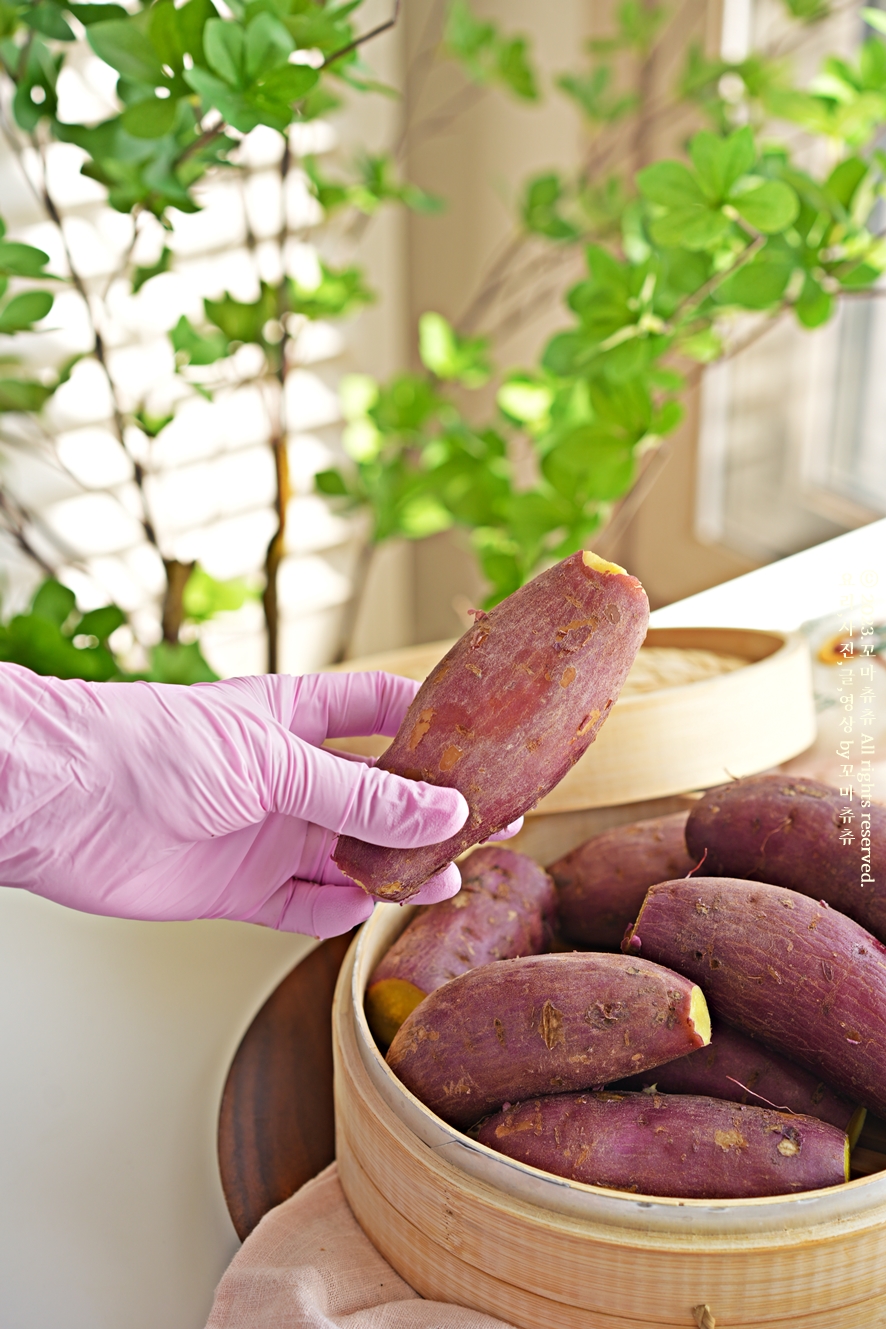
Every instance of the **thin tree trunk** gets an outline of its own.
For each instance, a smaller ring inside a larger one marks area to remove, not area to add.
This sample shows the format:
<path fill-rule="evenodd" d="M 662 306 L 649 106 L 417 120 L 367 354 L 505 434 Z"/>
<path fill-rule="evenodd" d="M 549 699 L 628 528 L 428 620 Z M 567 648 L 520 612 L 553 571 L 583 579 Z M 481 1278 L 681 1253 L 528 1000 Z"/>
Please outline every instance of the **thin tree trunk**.
<path fill-rule="evenodd" d="M 277 579 L 279 567 L 285 551 L 286 511 L 290 493 L 287 443 L 285 433 L 280 430 L 271 443 L 275 463 L 276 485 L 275 507 L 278 523 L 277 529 L 268 546 L 265 563 L 266 581 L 263 600 L 267 631 L 267 670 L 270 674 L 279 672 L 279 613 Z"/>
<path fill-rule="evenodd" d="M 184 615 L 183 600 L 184 591 L 195 565 L 195 560 L 186 563 L 178 560 L 163 558 L 167 582 L 162 611 L 162 625 L 163 641 L 177 645 Z"/>

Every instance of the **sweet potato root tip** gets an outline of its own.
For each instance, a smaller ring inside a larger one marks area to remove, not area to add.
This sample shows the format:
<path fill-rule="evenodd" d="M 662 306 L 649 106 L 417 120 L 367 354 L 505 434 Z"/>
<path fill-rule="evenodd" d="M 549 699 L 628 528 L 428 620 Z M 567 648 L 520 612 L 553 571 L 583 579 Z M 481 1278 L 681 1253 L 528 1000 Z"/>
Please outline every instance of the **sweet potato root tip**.
<path fill-rule="evenodd" d="M 619 565 L 605 559 L 589 550 L 582 552 L 582 561 L 585 566 L 604 573 L 613 573 L 627 575 L 625 569 Z"/>
<path fill-rule="evenodd" d="M 706 1000 L 700 987 L 694 985 L 690 997 L 689 1021 L 701 1040 L 703 1047 L 711 1042 L 711 1020 Z"/>
<path fill-rule="evenodd" d="M 400 1026 L 410 1013 L 417 1007 L 427 994 L 412 983 L 398 978 L 387 978 L 373 984 L 367 989 L 365 1001 L 367 1020 L 376 1038 L 386 1046 L 390 1044 Z"/>

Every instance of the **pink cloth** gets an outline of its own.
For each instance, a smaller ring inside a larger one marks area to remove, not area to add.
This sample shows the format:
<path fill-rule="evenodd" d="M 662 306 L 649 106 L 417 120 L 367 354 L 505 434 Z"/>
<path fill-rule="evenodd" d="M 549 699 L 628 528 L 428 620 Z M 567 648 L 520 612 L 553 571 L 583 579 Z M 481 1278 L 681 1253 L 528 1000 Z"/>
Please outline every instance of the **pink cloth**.
<path fill-rule="evenodd" d="M 42 677 L 11 663 L 0 665 L 0 884 L 23 888 L 85 912 L 143 919 L 231 918 L 319 936 L 333 936 L 368 918 L 374 903 L 336 868 L 330 857 L 337 834 L 348 833 L 375 844 L 406 848 L 445 841 L 463 824 L 469 810 L 460 792 L 388 774 L 366 761 L 322 749 L 326 737 L 395 734 L 417 690 L 416 682 L 382 673 L 256 676 L 188 687 L 146 683 L 98 683 Z M 430 904 L 457 892 L 460 876 L 452 864 L 423 888 L 419 899 Z"/>
<path fill-rule="evenodd" d="M 422 1299 L 376 1251 L 355 1220 L 339 1183 L 334 1163 L 287 1201 L 268 1213 L 241 1248 L 221 1280 L 206 1329 L 514 1329 L 510 1325 L 470 1309 Z"/>

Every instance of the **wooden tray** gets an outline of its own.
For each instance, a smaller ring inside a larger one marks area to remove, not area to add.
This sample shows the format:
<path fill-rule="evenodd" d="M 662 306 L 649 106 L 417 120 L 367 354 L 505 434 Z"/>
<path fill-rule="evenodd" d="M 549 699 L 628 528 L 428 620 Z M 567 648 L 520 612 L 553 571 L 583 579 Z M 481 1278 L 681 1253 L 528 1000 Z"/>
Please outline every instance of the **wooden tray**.
<path fill-rule="evenodd" d="M 650 629 L 644 647 L 709 652 L 746 661 L 742 667 L 694 681 L 642 692 L 632 687 L 633 672 L 594 744 L 550 794 L 540 801 L 533 814 L 561 813 L 657 800 L 712 786 L 779 765 L 808 748 L 815 741 L 816 725 L 808 648 L 802 635 L 726 628 Z M 441 642 L 346 662 L 336 668 L 351 671 L 378 669 L 423 679 L 452 643 Z M 378 756 L 390 740 L 377 737 L 369 740 L 338 739 L 331 746 Z"/>
<path fill-rule="evenodd" d="M 341 1183 L 360 1224 L 386 1259 L 423 1296 L 467 1305 L 528 1329 L 637 1329 L 637 1324 L 742 1329 L 881 1329 L 886 1319 L 886 1172 L 828 1189 L 795 1196 L 715 1202 L 650 1198 L 573 1183 L 505 1158 L 455 1132 L 421 1105 L 391 1074 L 374 1045 L 362 1009 L 366 981 L 380 956 L 406 923 L 410 910 L 382 905 L 349 951 L 337 985 L 333 1013 L 337 1154 Z"/>

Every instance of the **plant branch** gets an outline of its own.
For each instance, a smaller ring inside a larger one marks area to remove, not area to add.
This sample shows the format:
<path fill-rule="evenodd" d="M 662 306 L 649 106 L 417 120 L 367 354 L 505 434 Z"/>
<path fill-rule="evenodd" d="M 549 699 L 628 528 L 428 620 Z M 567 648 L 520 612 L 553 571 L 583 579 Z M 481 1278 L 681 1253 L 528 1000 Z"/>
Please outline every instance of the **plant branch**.
<path fill-rule="evenodd" d="M 401 0 L 395 0 L 392 17 L 368 32 L 356 38 L 345 46 L 324 59 L 319 68 L 327 68 L 333 63 L 369 41 L 394 27 L 397 23 L 401 6 Z"/>
<path fill-rule="evenodd" d="M 55 571 L 32 545 L 25 531 L 25 525 L 28 519 L 25 511 L 17 501 L 13 500 L 0 487 L 0 514 L 4 519 L 6 531 L 10 534 L 24 554 L 37 564 L 48 577 L 55 577 Z"/>
<path fill-rule="evenodd" d="M 116 386 L 109 368 L 103 337 L 94 313 L 85 283 L 76 266 L 64 229 L 61 214 L 48 188 L 45 156 L 42 145 L 32 135 L 32 144 L 40 160 L 42 177 L 39 192 L 43 206 L 59 233 L 68 266 L 72 284 L 83 302 L 93 338 L 93 355 L 103 371 L 111 398 L 113 423 L 118 443 L 131 464 L 142 510 L 141 524 L 148 542 L 159 550 L 159 543 L 146 492 L 144 467 L 132 454 L 125 440 L 125 421 Z"/>

